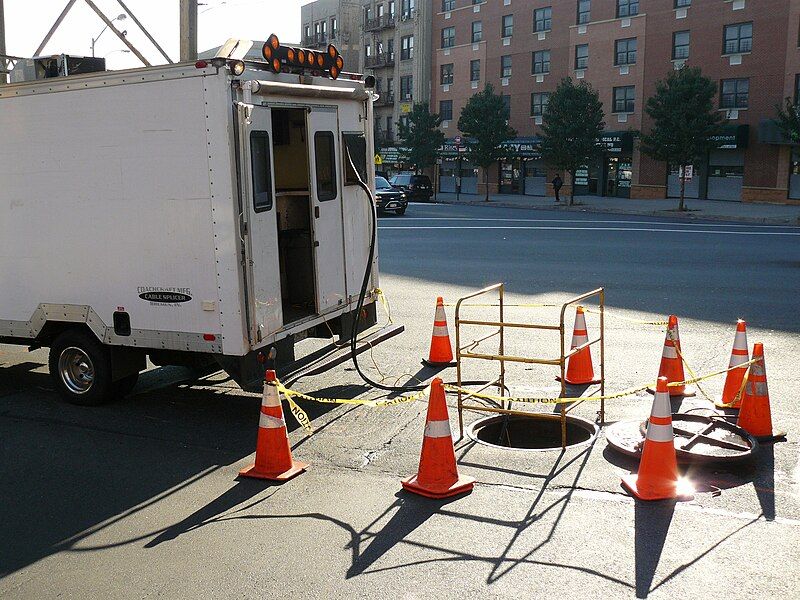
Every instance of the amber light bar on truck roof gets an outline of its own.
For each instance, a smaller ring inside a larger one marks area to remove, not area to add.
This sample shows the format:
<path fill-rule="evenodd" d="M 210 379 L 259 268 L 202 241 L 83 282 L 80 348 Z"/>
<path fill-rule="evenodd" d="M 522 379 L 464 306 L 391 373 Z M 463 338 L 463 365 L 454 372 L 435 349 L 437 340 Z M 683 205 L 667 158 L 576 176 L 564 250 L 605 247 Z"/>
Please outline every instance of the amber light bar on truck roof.
<path fill-rule="evenodd" d="M 333 79 L 337 79 L 342 72 L 344 65 L 343 59 L 334 45 L 329 44 L 324 52 L 305 48 L 289 46 L 282 46 L 276 34 L 271 34 L 262 48 L 262 55 L 273 72 L 278 73 L 285 69 L 292 70 L 301 69 L 325 73 Z"/>

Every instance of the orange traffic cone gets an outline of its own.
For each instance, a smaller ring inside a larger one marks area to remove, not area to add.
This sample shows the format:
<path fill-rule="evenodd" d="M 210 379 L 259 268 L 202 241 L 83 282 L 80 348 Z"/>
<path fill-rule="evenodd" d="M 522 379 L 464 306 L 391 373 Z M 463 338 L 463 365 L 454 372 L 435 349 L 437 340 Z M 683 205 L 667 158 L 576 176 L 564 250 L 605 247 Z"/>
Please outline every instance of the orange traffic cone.
<path fill-rule="evenodd" d="M 267 370 L 260 415 L 255 463 L 240 471 L 241 476 L 280 481 L 285 481 L 304 471 L 308 465 L 292 459 L 286 426 L 279 396 L 275 383 L 276 377 L 274 370 Z"/>
<path fill-rule="evenodd" d="M 638 474 L 626 475 L 622 477 L 622 484 L 632 495 L 641 500 L 656 500 L 677 498 L 679 494 L 677 489 L 678 473 L 672 426 L 671 407 L 666 377 L 659 376 L 652 408 L 647 428 Z"/>
<path fill-rule="evenodd" d="M 403 488 L 414 493 L 431 498 L 445 498 L 473 490 L 474 478 L 459 476 L 457 468 L 443 384 L 441 378 L 435 378 L 431 384 L 425 429 L 418 471 L 417 475 L 401 480 Z"/>
<path fill-rule="evenodd" d="M 665 376 L 669 383 L 684 381 L 685 377 L 682 360 L 679 355 L 681 347 L 678 329 L 678 318 L 674 315 L 670 315 L 668 319 L 668 324 L 659 371 L 659 377 Z M 696 392 L 692 389 L 685 385 L 683 386 L 672 386 L 668 387 L 670 396 L 694 396 Z M 655 390 L 648 388 L 649 393 L 655 393 Z"/>
<path fill-rule="evenodd" d="M 745 372 L 747 371 L 747 366 L 738 366 L 749 361 L 749 356 L 746 332 L 746 321 L 739 319 L 737 325 L 733 347 L 728 367 L 739 367 L 727 372 L 726 378 L 721 400 L 717 403 L 715 403 L 718 408 L 739 408 L 741 405 L 741 397 L 737 401 L 736 396 L 741 388 Z"/>
<path fill-rule="evenodd" d="M 437 299 L 432 337 L 430 346 L 429 357 L 424 363 L 431 366 L 450 366 L 453 359 L 452 347 L 450 341 L 443 301 L 442 297 L 438 297 Z"/>
<path fill-rule="evenodd" d="M 595 379 L 593 369 L 591 355 L 589 346 L 587 346 L 575 354 L 569 357 L 565 377 L 565 382 L 574 385 L 580 385 L 600 383 L 600 379 Z M 571 350 L 588 342 L 588 337 L 584 311 L 583 306 L 577 306 L 571 348 Z M 560 376 L 556 376 L 556 380 L 560 381 Z"/>
<path fill-rule="evenodd" d="M 738 421 L 738 426 L 744 429 L 758 440 L 763 441 L 785 436 L 785 432 L 781 433 L 773 433 L 771 413 L 762 343 L 754 343 L 753 359 L 758 361 L 751 365 L 741 404 Z"/>

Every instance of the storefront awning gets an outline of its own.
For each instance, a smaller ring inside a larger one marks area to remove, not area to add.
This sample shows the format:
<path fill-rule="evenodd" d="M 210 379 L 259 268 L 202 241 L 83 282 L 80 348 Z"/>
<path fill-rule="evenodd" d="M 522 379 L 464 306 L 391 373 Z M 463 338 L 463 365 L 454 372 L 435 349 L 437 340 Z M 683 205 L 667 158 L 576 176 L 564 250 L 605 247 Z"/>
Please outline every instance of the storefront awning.
<path fill-rule="evenodd" d="M 716 142 L 719 149 L 743 149 L 748 147 L 749 131 L 749 124 L 742 124 L 738 125 L 725 125 L 721 134 L 709 138 Z"/>

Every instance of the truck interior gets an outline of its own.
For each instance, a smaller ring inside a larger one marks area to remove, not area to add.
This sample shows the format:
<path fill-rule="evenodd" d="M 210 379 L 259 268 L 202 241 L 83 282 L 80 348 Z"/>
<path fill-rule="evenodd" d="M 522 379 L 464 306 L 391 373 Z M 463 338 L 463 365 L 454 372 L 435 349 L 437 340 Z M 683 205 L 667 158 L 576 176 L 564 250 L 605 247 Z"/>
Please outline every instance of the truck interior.
<path fill-rule="evenodd" d="M 272 108 L 273 153 L 277 212 L 276 217 L 278 232 L 279 256 L 283 318 L 284 324 L 292 323 L 316 313 L 315 273 L 314 269 L 313 236 L 311 221 L 312 208 L 309 175 L 309 156 L 306 111 L 300 108 Z"/>

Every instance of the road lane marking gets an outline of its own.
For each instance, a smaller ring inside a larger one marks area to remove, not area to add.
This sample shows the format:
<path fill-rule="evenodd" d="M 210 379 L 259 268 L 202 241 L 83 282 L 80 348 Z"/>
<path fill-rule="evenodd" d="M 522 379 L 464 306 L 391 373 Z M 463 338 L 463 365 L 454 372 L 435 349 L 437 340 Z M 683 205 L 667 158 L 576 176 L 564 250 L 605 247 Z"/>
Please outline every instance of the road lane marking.
<path fill-rule="evenodd" d="M 415 220 L 428 221 L 467 221 L 486 222 L 545 223 L 575 223 L 622 224 L 661 225 L 693 227 L 739 228 L 798 229 L 798 226 L 788 225 L 738 224 L 716 223 L 693 223 L 626 220 L 600 220 L 578 219 L 533 219 L 499 218 L 459 217 L 416 217 L 404 216 L 403 221 Z M 383 221 L 390 222 L 394 217 L 379 219 Z"/>
<path fill-rule="evenodd" d="M 577 231 L 603 231 L 626 232 L 690 233 L 695 234 L 728 235 L 777 236 L 800 237 L 800 232 L 774 231 L 730 231 L 645 228 L 605 227 L 581 227 L 569 226 L 565 227 L 549 226 L 379 226 L 379 230 L 383 231 L 392 230 L 519 230 Z"/>

